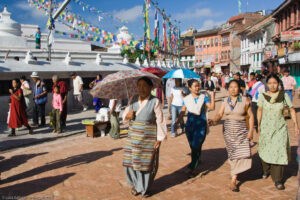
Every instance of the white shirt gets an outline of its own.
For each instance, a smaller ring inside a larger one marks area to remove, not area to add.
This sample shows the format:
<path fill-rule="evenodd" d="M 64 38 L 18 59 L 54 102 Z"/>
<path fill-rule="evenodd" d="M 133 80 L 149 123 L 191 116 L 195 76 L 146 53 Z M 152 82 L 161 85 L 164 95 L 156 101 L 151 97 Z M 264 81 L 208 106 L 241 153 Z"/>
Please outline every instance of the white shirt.
<path fill-rule="evenodd" d="M 173 79 L 168 79 L 166 83 L 166 97 L 169 98 L 171 97 L 171 90 L 174 86 L 175 88 L 175 80 Z"/>
<path fill-rule="evenodd" d="M 217 77 L 212 76 L 211 79 L 213 82 L 215 87 L 217 87 L 218 79 Z"/>
<path fill-rule="evenodd" d="M 171 95 L 173 95 L 172 105 L 177 106 L 183 106 L 183 98 L 181 89 L 182 90 L 184 91 L 184 87 L 173 87 L 171 90 Z"/>
<path fill-rule="evenodd" d="M 254 89 L 261 83 L 262 83 L 261 86 L 258 87 L 257 90 L 258 93 L 261 94 L 264 92 L 265 92 L 265 87 L 263 83 L 259 81 L 260 82 L 256 82 L 252 87 L 252 89 Z M 255 98 L 256 95 L 252 98 L 252 102 L 256 102 L 257 103 L 258 102 L 258 98 Z M 259 96 L 258 94 L 257 96 Z"/>
<path fill-rule="evenodd" d="M 114 100 L 117 100 L 115 108 L 115 110 L 113 111 L 117 112 L 121 112 L 121 102 L 119 100 L 115 99 L 110 99 L 109 104 L 109 106 L 110 110 L 111 110 L 113 106 Z"/>
<path fill-rule="evenodd" d="M 24 90 L 24 85 L 25 87 L 30 89 L 30 85 L 29 85 L 28 81 L 25 80 L 25 82 L 24 80 L 21 86 L 21 89 Z"/>
<path fill-rule="evenodd" d="M 81 85 L 83 85 L 83 82 L 81 77 L 80 76 L 76 76 L 75 80 L 74 78 L 73 81 L 73 86 L 74 90 L 73 94 L 76 95 L 77 95 L 81 94 L 80 87 L 81 89 Z"/>
<path fill-rule="evenodd" d="M 224 81 L 225 79 L 225 83 L 229 83 L 230 81 L 230 77 L 229 76 L 225 76 Z"/>

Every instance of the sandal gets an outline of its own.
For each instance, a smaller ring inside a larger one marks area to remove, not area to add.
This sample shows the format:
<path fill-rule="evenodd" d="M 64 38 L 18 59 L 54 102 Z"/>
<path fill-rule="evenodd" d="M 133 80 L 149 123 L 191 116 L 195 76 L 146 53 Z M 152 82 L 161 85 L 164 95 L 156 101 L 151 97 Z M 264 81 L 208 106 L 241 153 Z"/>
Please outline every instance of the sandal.
<path fill-rule="evenodd" d="M 137 196 L 141 193 L 138 193 L 134 187 L 131 189 L 131 193 L 133 196 Z"/>
<path fill-rule="evenodd" d="M 262 179 L 267 179 L 269 177 L 270 173 L 266 172 L 264 172 L 262 176 Z"/>
<path fill-rule="evenodd" d="M 284 190 L 285 189 L 284 185 L 280 182 L 275 182 L 275 187 L 279 190 Z"/>
<path fill-rule="evenodd" d="M 142 198 L 149 198 L 151 195 L 148 193 L 146 193 L 142 195 Z"/>
<path fill-rule="evenodd" d="M 232 192 L 239 192 L 239 190 L 236 184 L 232 183 L 231 183 L 229 187 Z"/>

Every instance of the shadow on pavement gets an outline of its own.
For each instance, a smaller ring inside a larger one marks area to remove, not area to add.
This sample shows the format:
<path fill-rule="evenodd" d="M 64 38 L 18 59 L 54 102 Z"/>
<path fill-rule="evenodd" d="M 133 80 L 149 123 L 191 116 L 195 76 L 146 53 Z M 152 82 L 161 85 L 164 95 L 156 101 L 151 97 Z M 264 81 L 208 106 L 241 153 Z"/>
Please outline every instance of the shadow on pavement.
<path fill-rule="evenodd" d="M 201 172 L 203 177 L 204 176 L 208 174 L 209 172 L 217 170 L 218 168 L 222 166 L 227 159 L 227 153 L 225 148 L 220 148 L 216 149 L 212 149 L 204 150 L 202 152 L 202 161 L 203 161 L 199 166 L 196 171 L 196 177 L 194 178 L 198 178 L 198 176 Z M 172 173 L 159 178 L 155 181 L 152 188 L 151 189 L 151 193 L 152 195 L 157 194 L 177 185 L 181 184 L 186 181 L 190 179 L 189 175 L 184 170 L 188 168 L 185 166 Z"/>
<path fill-rule="evenodd" d="M 48 163 L 43 166 L 40 166 L 31 170 L 9 177 L 0 182 L 0 184 L 3 184 L 19 180 L 30 177 L 49 171 L 57 169 L 64 167 L 72 167 L 90 163 L 95 161 L 101 158 L 112 155 L 114 151 L 119 151 L 123 149 L 121 148 L 117 148 L 109 151 L 98 151 L 69 157 L 69 158 L 62 159 L 58 160 Z"/>
<path fill-rule="evenodd" d="M 13 197 L 25 197 L 35 193 L 41 192 L 53 186 L 58 184 L 75 175 L 75 173 L 67 173 L 67 174 L 55 176 L 48 177 L 34 180 L 21 183 L 1 188 L 0 189 L 0 194 L 2 198 L 0 199 L 7 199 Z M 54 197 L 52 196 L 45 196 L 44 199 L 54 199 Z M 31 198 L 34 199 L 36 198 Z"/>
<path fill-rule="evenodd" d="M 25 163 L 29 160 L 35 157 L 43 155 L 48 154 L 48 152 L 42 152 L 44 153 L 30 154 L 16 155 L 8 159 L 1 160 L 0 163 L 0 171 L 1 173 L 12 169 L 19 166 L 20 165 Z"/>

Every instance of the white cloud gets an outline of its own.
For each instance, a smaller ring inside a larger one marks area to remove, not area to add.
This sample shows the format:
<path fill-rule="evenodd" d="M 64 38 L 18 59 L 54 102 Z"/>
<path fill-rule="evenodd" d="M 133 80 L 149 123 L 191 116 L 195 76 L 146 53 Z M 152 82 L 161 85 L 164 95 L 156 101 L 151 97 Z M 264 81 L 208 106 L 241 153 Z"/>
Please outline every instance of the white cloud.
<path fill-rule="evenodd" d="M 13 5 L 16 7 L 16 8 L 24 12 L 24 13 L 21 14 L 27 16 L 25 17 L 30 17 L 37 20 L 45 19 L 49 18 L 42 12 L 43 11 L 37 10 L 37 8 L 30 6 L 29 5 L 29 4 L 24 1 L 21 1 Z"/>
<path fill-rule="evenodd" d="M 203 23 L 202 27 L 197 30 L 200 31 L 201 31 L 210 29 L 221 25 L 225 23 L 226 21 L 227 20 L 219 21 L 215 21 L 211 19 L 207 19 L 209 20 L 205 20 Z"/>
<path fill-rule="evenodd" d="M 123 9 L 118 11 L 114 11 L 114 17 L 121 18 L 119 19 L 125 20 L 129 22 L 132 22 L 138 19 L 139 18 L 143 17 L 142 16 L 143 7 L 140 5 L 133 7 L 129 9 Z"/>

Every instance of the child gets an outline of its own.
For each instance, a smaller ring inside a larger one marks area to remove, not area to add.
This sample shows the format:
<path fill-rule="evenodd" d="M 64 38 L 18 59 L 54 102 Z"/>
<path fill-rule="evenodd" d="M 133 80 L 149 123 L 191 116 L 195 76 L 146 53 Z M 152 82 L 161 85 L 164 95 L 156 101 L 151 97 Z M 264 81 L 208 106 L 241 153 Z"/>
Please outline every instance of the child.
<path fill-rule="evenodd" d="M 60 91 L 59 86 L 55 86 L 54 89 L 52 104 L 53 109 L 52 112 L 52 119 L 53 129 L 54 127 L 53 133 L 61 133 L 61 125 L 60 118 L 62 110 L 62 100 L 61 96 L 59 92 Z"/>

